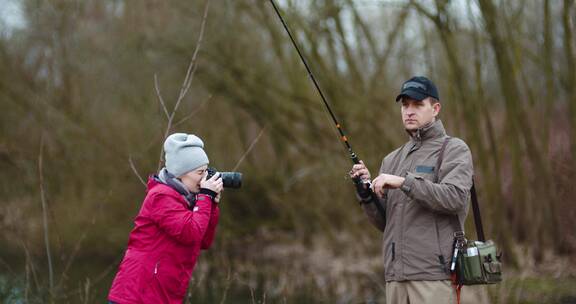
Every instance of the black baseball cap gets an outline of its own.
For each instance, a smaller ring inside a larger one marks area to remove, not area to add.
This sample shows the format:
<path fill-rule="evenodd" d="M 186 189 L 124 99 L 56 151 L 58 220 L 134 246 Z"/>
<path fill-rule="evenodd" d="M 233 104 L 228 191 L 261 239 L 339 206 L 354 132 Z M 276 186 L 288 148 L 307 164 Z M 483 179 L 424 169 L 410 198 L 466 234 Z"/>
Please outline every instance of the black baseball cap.
<path fill-rule="evenodd" d="M 396 101 L 399 101 L 403 97 L 409 97 L 416 100 L 422 100 L 428 97 L 432 97 L 440 101 L 437 88 L 432 81 L 427 78 L 423 76 L 415 76 L 403 83 L 400 94 L 396 97 Z"/>

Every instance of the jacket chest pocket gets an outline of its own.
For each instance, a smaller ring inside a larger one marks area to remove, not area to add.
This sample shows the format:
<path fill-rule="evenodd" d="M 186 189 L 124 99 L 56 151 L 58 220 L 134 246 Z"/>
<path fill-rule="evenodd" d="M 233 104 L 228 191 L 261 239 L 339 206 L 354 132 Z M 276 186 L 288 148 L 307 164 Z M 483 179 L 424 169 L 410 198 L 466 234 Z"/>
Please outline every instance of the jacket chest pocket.
<path fill-rule="evenodd" d="M 410 172 L 415 175 L 422 178 L 427 180 L 434 181 L 435 178 L 437 173 L 437 170 L 435 165 L 425 164 L 417 164 Z"/>

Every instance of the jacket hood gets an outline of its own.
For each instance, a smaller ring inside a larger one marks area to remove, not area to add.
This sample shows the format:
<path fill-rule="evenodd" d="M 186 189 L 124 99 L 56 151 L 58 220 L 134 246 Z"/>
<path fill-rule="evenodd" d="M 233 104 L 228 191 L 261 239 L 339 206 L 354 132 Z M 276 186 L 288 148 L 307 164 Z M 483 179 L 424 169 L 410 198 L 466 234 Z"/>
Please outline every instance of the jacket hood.
<path fill-rule="evenodd" d="M 152 190 L 152 189 L 161 184 L 156 178 L 155 175 L 150 175 L 148 178 L 147 184 L 146 187 L 146 192 L 148 192 Z"/>

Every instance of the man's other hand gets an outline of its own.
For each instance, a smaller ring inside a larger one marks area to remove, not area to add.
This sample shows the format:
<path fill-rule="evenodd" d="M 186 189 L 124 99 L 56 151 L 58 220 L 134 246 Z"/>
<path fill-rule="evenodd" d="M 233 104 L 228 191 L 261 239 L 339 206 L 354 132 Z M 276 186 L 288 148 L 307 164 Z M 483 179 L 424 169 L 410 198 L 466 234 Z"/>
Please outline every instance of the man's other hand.
<path fill-rule="evenodd" d="M 373 180 L 372 184 L 372 188 L 375 193 L 380 197 L 382 197 L 385 189 L 395 189 L 400 188 L 403 183 L 405 178 L 399 176 L 387 174 L 381 174 Z"/>

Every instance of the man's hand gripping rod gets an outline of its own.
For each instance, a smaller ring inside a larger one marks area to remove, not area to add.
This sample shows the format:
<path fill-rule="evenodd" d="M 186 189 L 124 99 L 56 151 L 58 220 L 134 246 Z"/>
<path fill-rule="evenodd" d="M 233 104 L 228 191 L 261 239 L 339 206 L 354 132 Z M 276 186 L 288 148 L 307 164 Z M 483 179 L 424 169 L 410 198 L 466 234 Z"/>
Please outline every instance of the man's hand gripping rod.
<path fill-rule="evenodd" d="M 334 123 L 340 135 L 341 139 L 348 151 L 351 159 L 354 164 L 361 164 L 358 156 L 354 153 L 350 144 L 328 103 L 313 74 L 290 31 L 274 1 L 270 0 L 271 3 L 276 13 L 296 50 L 308 73 L 308 74 L 320 96 Z M 374 203 L 379 213 L 386 223 L 386 213 L 377 196 L 371 188 L 371 182 L 368 180 L 361 180 L 359 176 L 352 179 L 359 194 L 363 196 L 363 200 L 368 198 L 368 202 Z"/>

